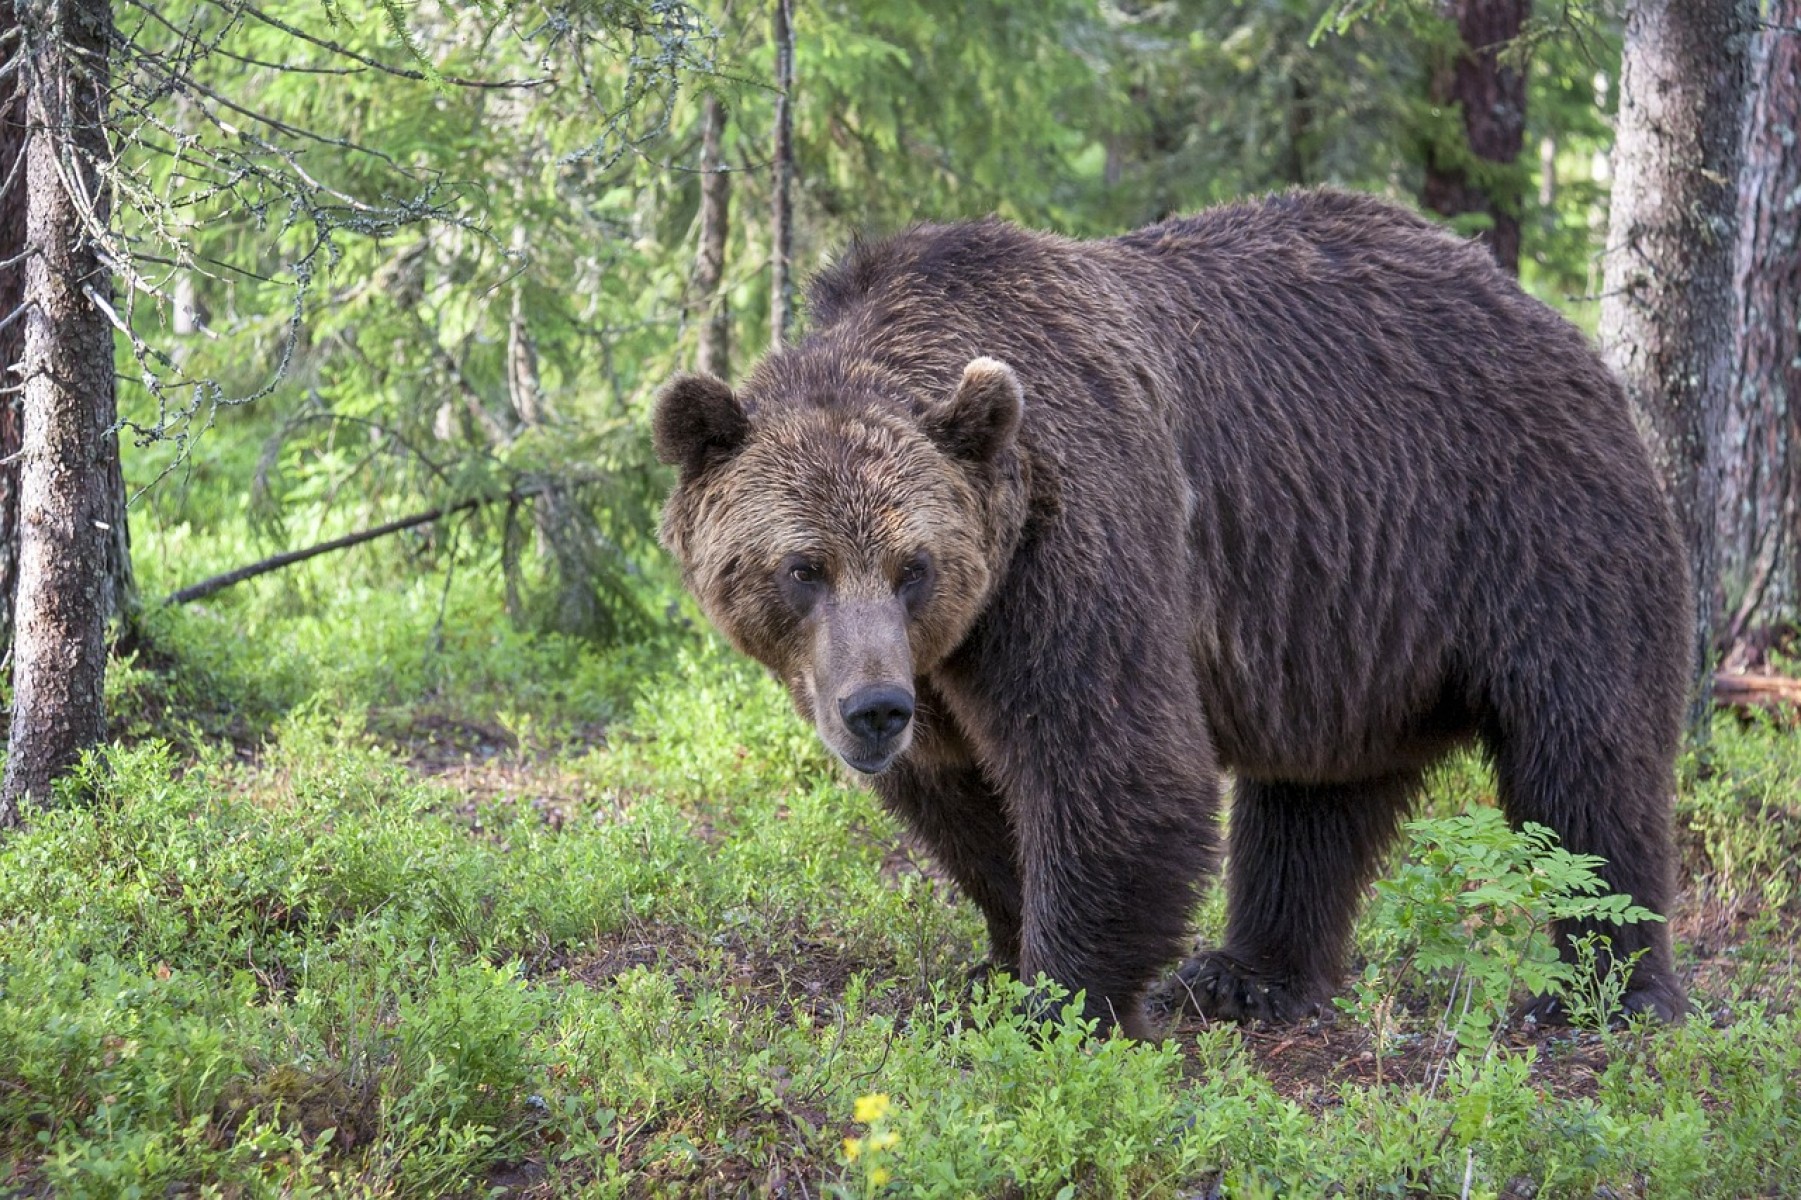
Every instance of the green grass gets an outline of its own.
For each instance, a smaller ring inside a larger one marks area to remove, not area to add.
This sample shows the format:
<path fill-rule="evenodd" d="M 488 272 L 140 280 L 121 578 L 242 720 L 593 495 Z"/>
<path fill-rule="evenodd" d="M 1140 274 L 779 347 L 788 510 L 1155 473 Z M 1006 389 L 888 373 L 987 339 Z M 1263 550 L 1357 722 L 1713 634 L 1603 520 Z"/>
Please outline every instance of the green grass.
<path fill-rule="evenodd" d="M 1509 1027 L 1457 1038 L 1443 1014 L 1461 979 L 1508 977 L 1494 964 L 1531 947 L 1490 932 L 1468 962 L 1403 979 L 1395 967 L 1395 905 L 1373 906 L 1359 943 L 1377 956 L 1349 1011 L 1288 1032 L 1181 1025 L 1162 1045 L 1130 1045 L 1027 1019 L 1017 985 L 966 986 L 981 947 L 979 918 L 905 848 L 868 794 L 844 784 L 773 683 L 702 635 L 676 626 L 656 643 L 610 652 L 514 631 L 499 614 L 499 584 L 477 556 L 445 578 L 441 560 L 372 555 L 259 581 L 208 605 L 158 615 L 111 685 L 120 744 L 94 760 L 61 803 L 0 847 L 0 1194 L 72 1196 L 1172 1196 L 1496 1196 L 1529 1180 L 1539 1197 L 1750 1197 L 1801 1193 L 1801 1020 L 1795 1015 L 1801 742 L 1791 730 L 1721 721 L 1705 765 L 1686 772 L 1681 820 L 1688 885 L 1676 926 L 1682 963 L 1696 973 L 1697 1016 L 1682 1027 L 1529 1036 Z M 1434 775 L 1428 813 L 1453 815 L 1493 794 L 1481 765 L 1461 759 Z M 184 563 L 193 531 L 161 524 L 139 540 L 146 561 Z M 493 735 L 427 748 L 423 733 L 446 723 Z M 250 545 L 230 532 L 206 544 L 221 564 Z M 1416 870 L 1401 889 L 1445 901 Z M 1494 884 L 1530 890 L 1531 862 Z M 144 573 L 171 586 L 190 577 L 166 565 Z"/>

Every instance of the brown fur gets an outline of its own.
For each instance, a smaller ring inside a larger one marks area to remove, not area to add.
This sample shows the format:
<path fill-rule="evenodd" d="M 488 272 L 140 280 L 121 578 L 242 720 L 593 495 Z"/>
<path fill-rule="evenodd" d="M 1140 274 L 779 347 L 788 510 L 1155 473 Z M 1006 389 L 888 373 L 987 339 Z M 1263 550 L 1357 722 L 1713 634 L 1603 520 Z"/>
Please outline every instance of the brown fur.
<path fill-rule="evenodd" d="M 986 914 L 997 964 L 1087 990 L 1090 1011 L 1144 1033 L 1140 998 L 1181 949 L 1200 883 L 1213 861 L 1219 773 L 1235 772 L 1226 945 L 1181 973 L 1206 1012 L 1231 1017 L 1292 1018 L 1335 989 L 1356 905 L 1430 763 L 1470 739 L 1492 755 L 1508 815 L 1549 825 L 1570 849 L 1605 856 L 1608 883 L 1661 913 L 1670 901 L 1672 768 L 1684 691 L 1685 559 L 1618 387 L 1579 333 L 1496 269 L 1483 249 L 1374 199 L 1324 191 L 1237 204 L 1104 241 L 1076 242 L 991 221 L 918 229 L 852 251 L 812 286 L 813 334 L 761 363 L 736 397 L 719 382 L 684 376 L 665 390 L 656 417 L 659 452 L 683 467 L 663 528 L 690 586 L 719 628 L 783 679 L 831 747 L 859 766 Z M 1617 954 L 1644 950 L 1627 1004 L 1675 1017 L 1683 1007 L 1664 925 L 1611 929 Z M 906 699 L 913 711 L 899 739 L 858 740 L 899 720 Z"/>

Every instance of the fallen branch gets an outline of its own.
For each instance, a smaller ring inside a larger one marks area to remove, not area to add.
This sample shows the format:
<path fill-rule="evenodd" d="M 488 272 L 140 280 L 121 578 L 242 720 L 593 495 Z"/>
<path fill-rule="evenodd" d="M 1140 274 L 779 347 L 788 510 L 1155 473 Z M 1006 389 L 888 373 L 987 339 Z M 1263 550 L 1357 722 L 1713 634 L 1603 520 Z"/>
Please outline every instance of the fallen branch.
<path fill-rule="evenodd" d="M 1715 675 L 1713 692 L 1716 704 L 1748 716 L 1754 708 L 1782 712 L 1792 721 L 1801 711 L 1801 678 L 1769 674 L 1722 673 Z"/>
<path fill-rule="evenodd" d="M 171 594 L 163 601 L 163 605 L 176 605 L 204 599 L 235 584 L 329 552 L 343 549 L 426 524 L 491 503 L 524 499 L 528 493 L 516 491 L 504 495 L 473 498 L 403 518 L 301 549 L 285 552 L 204 580 Z"/>

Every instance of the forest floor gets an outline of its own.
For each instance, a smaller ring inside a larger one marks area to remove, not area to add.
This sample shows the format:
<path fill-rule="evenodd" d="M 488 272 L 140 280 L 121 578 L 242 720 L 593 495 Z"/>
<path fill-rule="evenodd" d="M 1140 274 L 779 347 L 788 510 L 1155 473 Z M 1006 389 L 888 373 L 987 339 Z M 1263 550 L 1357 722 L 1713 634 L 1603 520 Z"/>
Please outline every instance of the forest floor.
<path fill-rule="evenodd" d="M 110 684 L 119 744 L 91 766 L 71 796 L 0 847 L 0 1196 L 1072 1196 L 1783 1197 L 1801 1193 L 1801 737 L 1778 723 L 1720 718 L 1705 756 L 1685 760 L 1678 819 L 1685 887 L 1672 925 L 1695 1012 L 1681 1027 L 1554 1029 L 1476 1019 L 1533 969 L 1534 881 L 1557 875 L 1547 859 L 1452 880 L 1443 901 L 1485 886 L 1525 916 L 1501 933 L 1461 908 L 1447 928 L 1408 932 L 1437 877 L 1407 870 L 1441 837 L 1488 865 L 1521 851 L 1492 826 L 1445 824 L 1493 805 L 1487 769 L 1463 758 L 1435 773 L 1411 851 L 1397 854 L 1390 892 L 1365 915 L 1343 1005 L 1293 1027 L 1229 1027 L 1185 1017 L 1155 1046 L 1086 1036 L 1080 1026 L 1026 1020 L 1018 987 L 966 982 L 981 954 L 980 921 L 863 791 L 846 783 L 763 675 L 691 628 L 621 652 L 512 629 L 490 572 L 434 577 L 320 567 L 157 615 Z M 1416 938 L 1437 933 L 1468 943 L 1466 959 L 1427 970 Z M 1196 918 L 1203 939 L 1221 922 L 1217 888 Z M 148 594 L 166 565 L 145 551 Z"/>

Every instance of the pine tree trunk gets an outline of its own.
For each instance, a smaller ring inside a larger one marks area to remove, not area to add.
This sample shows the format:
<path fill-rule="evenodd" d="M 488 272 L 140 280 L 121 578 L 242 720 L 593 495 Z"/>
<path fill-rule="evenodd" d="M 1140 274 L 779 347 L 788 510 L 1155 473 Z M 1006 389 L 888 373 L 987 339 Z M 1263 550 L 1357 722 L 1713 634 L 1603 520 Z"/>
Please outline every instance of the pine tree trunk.
<path fill-rule="evenodd" d="M 22 96 L 23 75 L 0 81 L 0 322 L 10 322 L 0 328 L 0 656 L 4 656 L 12 645 L 12 619 L 17 580 L 18 523 L 18 465 L 15 456 L 20 448 L 20 385 L 24 348 L 24 263 L 20 259 L 25 249 L 26 187 L 24 176 L 25 120 Z M 0 3 L 0 51 L 15 46 L 20 29 L 13 5 Z"/>
<path fill-rule="evenodd" d="M 792 236 L 791 189 L 793 169 L 791 93 L 793 85 L 793 40 L 791 0 L 775 0 L 773 34 L 776 53 L 776 99 L 773 160 L 771 315 L 771 344 L 778 349 L 790 339 L 793 316 L 793 285 L 791 277 Z"/>
<path fill-rule="evenodd" d="M 729 218 L 730 178 L 724 167 L 722 141 L 727 112 L 717 96 L 709 94 L 704 100 L 701 171 L 700 245 L 694 284 L 703 306 L 697 358 L 698 370 L 721 379 L 729 379 L 730 311 L 722 289 Z"/>
<path fill-rule="evenodd" d="M 1723 639 L 1728 656 L 1738 662 L 1756 662 L 1767 647 L 1757 643 L 1779 623 L 1794 620 L 1801 585 L 1801 379 L 1801 35 L 1783 31 L 1801 28 L 1801 0 L 1770 0 L 1767 25 L 1753 40 L 1738 200 L 1732 380 L 1723 441 L 1724 464 L 1720 510 L 1722 576 L 1731 614 Z"/>
<path fill-rule="evenodd" d="M 1499 54 L 1521 34 L 1531 9 L 1531 0 L 1447 0 L 1446 15 L 1457 24 L 1463 48 L 1450 66 L 1435 73 L 1430 86 L 1435 104 L 1460 106 L 1470 155 L 1504 167 L 1516 163 L 1523 148 L 1527 85 L 1523 71 L 1501 65 Z M 1499 265 L 1517 276 L 1520 247 L 1519 195 L 1489 191 L 1471 181 L 1463 165 L 1429 152 L 1422 199 L 1427 208 L 1446 216 L 1486 212 L 1492 223 L 1481 235 Z"/>
<path fill-rule="evenodd" d="M 25 269 L 25 377 L 20 484 L 19 580 L 14 635 L 14 701 L 0 818 L 16 817 L 19 798 L 48 799 L 51 782 L 104 735 L 103 686 L 108 615 L 129 596 L 129 560 L 125 553 L 123 495 L 115 435 L 114 330 L 93 296 L 110 302 L 110 280 L 90 232 L 110 219 L 110 197 L 95 165 L 106 162 L 107 65 L 113 22 L 108 0 L 32 0 L 24 6 L 27 91 L 26 240 L 34 252 Z"/>
<path fill-rule="evenodd" d="M 1303 187 L 1313 182 L 1314 130 L 1315 97 L 1309 83 L 1298 73 L 1290 79 L 1289 98 L 1286 123 L 1287 149 L 1285 173 L 1290 186 Z"/>
<path fill-rule="evenodd" d="M 1634 0 L 1627 9 L 1600 334 L 1609 362 L 1621 378 L 1687 544 L 1695 604 L 1691 734 L 1703 734 L 1707 717 L 1718 569 L 1719 439 L 1729 384 L 1736 187 L 1749 34 L 1756 16 L 1756 0 Z"/>

